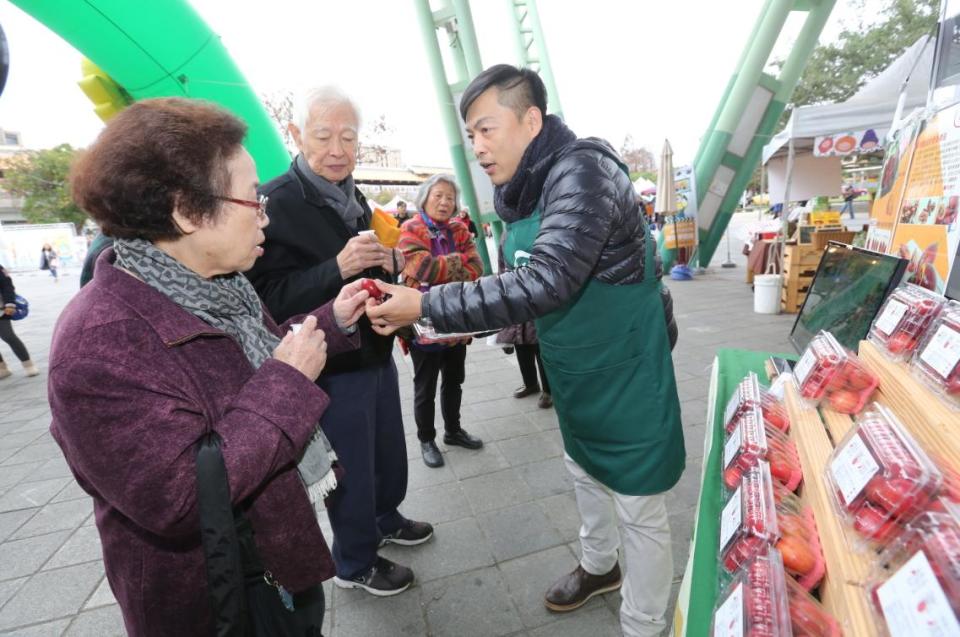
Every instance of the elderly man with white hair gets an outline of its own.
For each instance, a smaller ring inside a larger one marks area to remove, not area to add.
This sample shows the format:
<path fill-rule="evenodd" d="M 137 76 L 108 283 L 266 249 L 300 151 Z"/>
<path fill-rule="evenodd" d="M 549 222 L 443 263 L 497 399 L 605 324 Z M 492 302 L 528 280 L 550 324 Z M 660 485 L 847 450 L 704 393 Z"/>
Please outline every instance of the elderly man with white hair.
<path fill-rule="evenodd" d="M 362 277 L 392 282 L 405 266 L 401 251 L 383 246 L 368 229 L 373 214 L 351 176 L 356 163 L 360 117 L 354 102 L 337 89 L 326 87 L 307 91 L 298 104 L 289 129 L 300 151 L 287 171 L 260 187 L 260 194 L 268 197 L 267 213 L 271 221 L 265 230 L 264 253 L 247 275 L 276 321 L 281 321 L 332 300 L 343 285 Z M 414 545 L 428 541 L 434 533 L 431 524 L 408 520 L 397 511 L 407 492 L 407 461 L 397 374 L 392 357 L 393 339 L 375 334 L 365 317 L 358 324 L 362 346 L 357 351 L 330 358 L 319 384 L 332 401 L 320 424 L 345 470 L 340 487 L 326 502 L 334 537 L 335 584 L 345 588 L 360 588 L 376 596 L 395 595 L 407 589 L 415 579 L 412 570 L 377 555 L 383 543 Z"/>

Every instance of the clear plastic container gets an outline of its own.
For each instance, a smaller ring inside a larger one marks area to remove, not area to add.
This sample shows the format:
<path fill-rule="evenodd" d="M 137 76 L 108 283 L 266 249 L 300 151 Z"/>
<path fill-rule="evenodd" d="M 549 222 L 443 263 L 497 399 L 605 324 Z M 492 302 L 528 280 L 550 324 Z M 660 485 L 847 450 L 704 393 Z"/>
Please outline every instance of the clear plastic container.
<path fill-rule="evenodd" d="M 910 523 L 900 538 L 885 549 L 875 563 L 867 588 L 871 604 L 877 615 L 877 624 L 891 637 L 924 637 L 960 635 L 960 523 L 955 505 L 949 502 L 939 502 L 940 512 L 927 511 Z"/>
<path fill-rule="evenodd" d="M 950 300 L 943 308 L 938 318 L 933 321 L 917 348 L 911 364 L 914 375 L 945 398 L 946 402 L 955 409 L 960 409 L 960 343 L 960 303 Z"/>
<path fill-rule="evenodd" d="M 868 334 L 868 339 L 878 345 L 882 351 L 893 360 L 905 360 L 910 358 L 933 321 L 939 314 L 946 300 L 943 296 L 919 286 L 911 284 L 905 284 L 892 292 L 885 302 L 874 321 Z"/>
<path fill-rule="evenodd" d="M 732 430 L 724 444 L 723 482 L 728 490 L 736 489 L 744 473 L 762 460 L 767 460 L 771 465 L 771 470 L 775 479 L 786 486 L 790 490 L 795 490 L 802 480 L 802 472 L 798 454 L 794 443 L 781 431 L 767 422 L 763 417 L 762 406 L 753 402 L 737 412 Z"/>
<path fill-rule="evenodd" d="M 774 550 L 767 550 L 753 557 L 745 567 L 725 588 L 719 597 L 714 613 L 711 633 L 712 637 L 793 637 L 789 605 L 788 588 L 779 553 Z"/>
<path fill-rule="evenodd" d="M 789 492 L 777 497 L 775 488 L 777 521 L 780 537 L 774 545 L 781 553 L 785 569 L 796 578 L 799 585 L 808 592 L 818 586 L 826 573 L 826 566 L 812 508 L 803 505 L 797 496 Z"/>
<path fill-rule="evenodd" d="M 729 498 L 721 513 L 719 547 L 720 559 L 726 572 L 734 574 L 750 559 L 759 554 L 780 537 L 772 480 L 768 466 L 764 461 L 744 473 L 740 484 Z"/>
<path fill-rule="evenodd" d="M 768 548 L 750 559 L 742 570 L 725 588 L 719 597 L 712 626 L 712 637 L 840 637 L 842 633 L 838 623 L 812 596 L 792 579 L 786 577 L 781 552 L 772 548 Z"/>
<path fill-rule="evenodd" d="M 737 422 L 738 417 L 752 405 L 760 405 L 763 411 L 764 420 L 769 424 L 778 429 L 785 432 L 789 430 L 790 423 L 785 407 L 760 383 L 758 375 L 751 371 L 737 386 L 726 406 L 724 417 L 725 430 L 727 434 L 731 433 Z"/>
<path fill-rule="evenodd" d="M 837 509 L 860 538 L 850 544 L 856 549 L 875 548 L 877 544 L 885 545 L 897 537 L 905 525 L 927 508 L 940 491 L 943 481 L 942 473 L 888 409 L 875 403 L 857 418 L 856 424 L 835 449 L 827 466 L 827 477 Z"/>
<path fill-rule="evenodd" d="M 812 339 L 794 369 L 793 374 L 801 396 L 809 402 L 827 406 L 840 413 L 849 414 L 859 413 L 869 401 L 879 383 L 878 377 L 865 367 L 856 355 L 843 347 L 829 332 L 821 331 Z"/>
<path fill-rule="evenodd" d="M 790 578 L 786 578 L 786 587 L 788 599 L 789 612 L 793 637 L 841 637 L 842 631 L 836 619 L 806 590 Z"/>

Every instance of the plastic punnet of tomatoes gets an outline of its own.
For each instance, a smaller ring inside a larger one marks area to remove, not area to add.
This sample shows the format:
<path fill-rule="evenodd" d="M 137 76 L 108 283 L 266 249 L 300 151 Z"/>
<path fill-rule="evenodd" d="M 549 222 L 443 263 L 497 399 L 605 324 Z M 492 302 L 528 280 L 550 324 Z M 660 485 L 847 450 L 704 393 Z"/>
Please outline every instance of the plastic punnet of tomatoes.
<path fill-rule="evenodd" d="M 780 537 L 772 480 L 768 466 L 764 461 L 743 474 L 741 483 L 729 498 L 722 511 L 720 523 L 719 554 L 724 569 L 731 574 L 735 573 L 751 558 L 755 556 Z"/>
<path fill-rule="evenodd" d="M 927 508 L 941 490 L 943 479 L 941 472 L 910 435 L 892 412 L 881 405 L 875 403 L 857 418 L 855 425 L 835 449 L 827 465 L 826 476 L 834 495 L 833 500 L 839 513 L 856 532 L 856 536 L 850 536 L 852 548 L 861 550 L 887 544 L 898 536 L 905 525 Z"/>
<path fill-rule="evenodd" d="M 780 539 L 776 541 L 775 546 L 781 553 L 785 569 L 797 579 L 799 585 L 805 590 L 813 590 L 822 580 L 826 571 L 826 567 L 818 532 L 812 510 L 803 504 L 797 496 L 789 492 L 778 494 L 775 483 L 774 494 L 776 502 L 777 522 L 780 533 Z"/>
<path fill-rule="evenodd" d="M 960 333 L 960 303 L 950 300 L 943 308 L 941 314 L 930 326 L 917 349 L 911 365 L 914 375 L 945 398 L 947 403 L 955 409 L 960 409 Z"/>
<path fill-rule="evenodd" d="M 939 314 L 946 300 L 943 296 L 919 286 L 911 284 L 906 284 L 893 291 L 884 304 L 873 323 L 868 334 L 868 339 L 878 345 L 882 351 L 892 360 L 906 360 L 911 356 L 929 327 Z"/>
<path fill-rule="evenodd" d="M 945 503 L 942 512 L 925 512 L 908 525 L 901 537 L 883 551 L 875 563 L 867 588 L 872 606 L 878 616 L 878 623 L 890 637 L 929 637 L 951 635 L 960 635 L 960 521 L 954 503 Z"/>
<path fill-rule="evenodd" d="M 810 342 L 794 369 L 794 377 L 802 397 L 810 404 L 826 405 L 839 413 L 850 414 L 859 413 L 868 402 L 879 383 L 878 377 L 868 370 L 855 354 L 844 348 L 829 332 L 820 331 Z"/>
<path fill-rule="evenodd" d="M 785 432 L 789 429 L 789 419 L 783 406 L 760 382 L 756 373 L 750 372 L 737 386 L 727 404 L 724 413 L 725 433 L 730 434 L 736 425 L 740 414 L 753 405 L 760 405 L 762 409 L 764 420 L 778 429 Z"/>
<path fill-rule="evenodd" d="M 711 635 L 715 637 L 793 637 L 787 586 L 779 553 L 768 549 L 753 557 L 749 563 L 725 588 L 719 597 L 714 613 Z"/>
<path fill-rule="evenodd" d="M 788 599 L 788 605 L 793 637 L 841 637 L 842 631 L 836 619 L 806 590 L 791 578 L 786 578 L 786 587 Z"/>
<path fill-rule="evenodd" d="M 762 460 L 766 460 L 770 463 L 773 476 L 790 490 L 795 490 L 799 485 L 803 477 L 798 454 L 794 443 L 782 432 L 763 418 L 761 405 L 752 404 L 739 412 L 735 420 L 735 425 L 724 445 L 723 482 L 728 491 L 737 488 L 744 473 Z"/>

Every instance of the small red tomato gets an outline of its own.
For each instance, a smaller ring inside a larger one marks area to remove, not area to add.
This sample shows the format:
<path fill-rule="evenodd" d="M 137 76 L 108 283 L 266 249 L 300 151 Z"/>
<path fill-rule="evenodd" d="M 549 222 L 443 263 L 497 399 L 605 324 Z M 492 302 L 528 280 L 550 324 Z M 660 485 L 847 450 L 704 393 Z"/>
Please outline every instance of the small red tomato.
<path fill-rule="evenodd" d="M 873 383 L 873 376 L 866 370 L 857 365 L 848 365 L 845 370 L 845 383 L 848 388 L 855 391 L 865 389 Z"/>
<path fill-rule="evenodd" d="M 843 389 L 832 391 L 829 398 L 829 402 L 832 409 L 838 413 L 849 414 L 854 414 L 860 402 L 860 397 L 856 392 Z"/>
<path fill-rule="evenodd" d="M 790 571 L 802 575 L 812 571 L 816 563 L 816 558 L 813 552 L 807 544 L 802 540 L 794 536 L 788 536 L 782 538 L 776 545 L 781 553 L 785 568 Z"/>
<path fill-rule="evenodd" d="M 958 374 L 948 381 L 946 385 L 946 392 L 952 395 L 960 394 L 960 374 Z"/>
<path fill-rule="evenodd" d="M 742 477 L 742 473 L 736 465 L 732 465 L 724 471 L 723 477 L 726 487 L 731 490 L 736 489 L 740 484 Z"/>
<path fill-rule="evenodd" d="M 887 479 L 879 477 L 870 481 L 866 487 L 866 495 L 869 500 L 894 516 L 898 516 L 915 505 L 919 495 L 912 481 L 901 478 L 895 478 Z"/>
<path fill-rule="evenodd" d="M 764 421 L 780 431 L 787 431 L 789 427 L 786 416 L 781 409 L 771 408 L 763 408 Z"/>
<path fill-rule="evenodd" d="M 887 350 L 894 354 L 898 354 L 912 351 L 916 345 L 916 340 L 907 332 L 900 331 L 889 338 L 886 344 Z"/>
<path fill-rule="evenodd" d="M 864 503 L 855 513 L 854 528 L 860 534 L 868 538 L 884 542 L 890 539 L 899 529 L 897 524 L 887 519 L 889 515 L 880 509 L 869 504 Z"/>
<path fill-rule="evenodd" d="M 367 291 L 371 298 L 378 300 L 382 300 L 384 294 L 372 279 L 363 279 L 361 283 L 362 289 Z"/>

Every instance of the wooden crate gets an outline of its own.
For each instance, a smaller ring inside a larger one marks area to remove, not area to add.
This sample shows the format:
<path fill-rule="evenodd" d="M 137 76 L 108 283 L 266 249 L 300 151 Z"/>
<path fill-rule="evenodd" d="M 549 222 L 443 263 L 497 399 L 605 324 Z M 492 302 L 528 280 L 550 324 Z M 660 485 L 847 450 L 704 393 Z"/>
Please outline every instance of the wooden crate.
<path fill-rule="evenodd" d="M 850 244 L 853 240 L 857 232 L 842 230 L 832 230 L 828 231 L 817 231 L 812 234 L 812 245 L 818 250 L 822 252 L 826 248 L 829 241 L 835 241 L 846 244 Z"/>
<path fill-rule="evenodd" d="M 784 262 L 784 272 L 783 285 L 781 293 L 781 311 L 788 313 L 794 313 L 798 312 L 805 299 L 822 255 L 822 250 L 818 250 L 811 245 L 800 244 L 786 246 Z"/>

